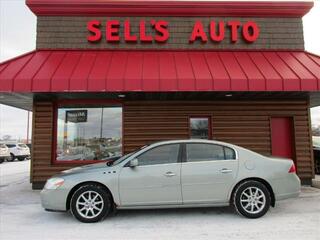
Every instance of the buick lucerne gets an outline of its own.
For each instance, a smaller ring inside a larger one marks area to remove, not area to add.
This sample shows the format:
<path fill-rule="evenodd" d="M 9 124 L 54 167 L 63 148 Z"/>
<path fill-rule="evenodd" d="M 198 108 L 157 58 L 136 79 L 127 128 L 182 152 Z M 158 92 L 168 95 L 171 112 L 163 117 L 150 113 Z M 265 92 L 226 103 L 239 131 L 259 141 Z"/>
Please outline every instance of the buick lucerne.
<path fill-rule="evenodd" d="M 42 206 L 49 211 L 70 211 L 77 220 L 84 222 L 96 222 L 105 218 L 109 213 L 118 209 L 176 208 L 187 207 L 208 207 L 232 205 L 240 215 L 250 218 L 257 218 L 263 216 L 268 210 L 270 206 L 274 207 L 276 201 L 298 196 L 300 192 L 300 180 L 296 174 L 294 162 L 289 159 L 267 157 L 238 146 L 222 142 L 207 140 L 175 140 L 155 143 L 144 147 L 137 151 L 124 156 L 113 162 L 105 162 L 79 167 L 64 171 L 59 174 L 48 179 L 41 193 Z"/>

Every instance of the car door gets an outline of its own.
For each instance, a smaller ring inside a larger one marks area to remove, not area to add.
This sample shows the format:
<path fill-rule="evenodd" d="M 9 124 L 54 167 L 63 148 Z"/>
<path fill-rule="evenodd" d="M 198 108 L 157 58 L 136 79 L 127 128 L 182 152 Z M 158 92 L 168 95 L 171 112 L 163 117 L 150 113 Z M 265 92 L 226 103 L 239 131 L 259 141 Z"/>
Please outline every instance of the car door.
<path fill-rule="evenodd" d="M 182 164 L 181 171 L 183 203 L 185 204 L 192 203 L 213 203 L 226 202 L 228 199 L 228 194 L 236 178 L 238 169 L 238 162 L 236 158 L 236 153 L 233 149 L 221 145 L 206 143 L 189 143 L 185 145 L 184 160 Z"/>
<path fill-rule="evenodd" d="M 123 206 L 136 205 L 151 205 L 174 204 L 182 204 L 181 183 L 181 162 L 179 161 L 180 157 L 180 144 L 166 144 L 147 150 L 140 155 L 136 157 L 138 160 L 138 166 L 134 167 L 124 166 L 119 175 L 119 189 L 121 205 Z"/>

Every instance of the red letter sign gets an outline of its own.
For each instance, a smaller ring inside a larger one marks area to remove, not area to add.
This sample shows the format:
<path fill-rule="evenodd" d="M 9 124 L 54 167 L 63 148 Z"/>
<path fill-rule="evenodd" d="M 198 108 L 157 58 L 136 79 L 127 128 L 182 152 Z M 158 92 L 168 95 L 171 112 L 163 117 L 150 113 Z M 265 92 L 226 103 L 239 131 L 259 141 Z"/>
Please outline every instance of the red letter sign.
<path fill-rule="evenodd" d="M 141 20 L 140 23 L 140 41 L 143 42 L 151 42 L 153 41 L 153 37 L 149 35 L 146 35 L 146 32 L 145 21 Z"/>
<path fill-rule="evenodd" d="M 156 35 L 155 37 L 155 41 L 160 42 L 164 42 L 168 40 L 169 36 L 169 32 L 167 28 L 168 24 L 168 22 L 160 20 L 161 21 L 157 21 L 155 25 L 155 29 L 159 35 Z"/>
<path fill-rule="evenodd" d="M 125 20 L 124 25 L 124 31 L 125 41 L 130 42 L 137 42 L 137 36 L 133 35 L 130 35 L 130 24 L 129 20 Z"/>
<path fill-rule="evenodd" d="M 211 21 L 210 26 L 210 36 L 212 41 L 216 42 L 220 42 L 224 39 L 225 35 L 225 28 L 224 23 L 223 21 L 219 21 L 218 30 L 218 34 L 215 32 L 217 32 L 216 29 L 216 25 L 215 21 Z"/>
<path fill-rule="evenodd" d="M 108 20 L 106 24 L 106 40 L 109 42 L 118 42 L 120 41 L 119 32 L 119 28 L 120 24 L 118 20 Z"/>
<path fill-rule="evenodd" d="M 259 35 L 259 29 L 256 23 L 252 21 L 249 21 L 243 25 L 242 33 L 243 37 L 246 41 L 251 43 L 252 42 L 256 41 Z"/>
<path fill-rule="evenodd" d="M 201 21 L 196 21 L 194 25 L 193 30 L 191 36 L 189 40 L 189 42 L 193 43 L 197 38 L 201 38 L 202 43 L 203 42 L 207 42 L 208 39 L 207 38 L 206 34 L 203 29 L 203 26 Z"/>
<path fill-rule="evenodd" d="M 231 29 L 231 41 L 233 42 L 237 42 L 238 38 L 238 29 L 241 23 L 239 22 L 241 21 L 230 21 L 229 20 L 228 25 Z"/>
<path fill-rule="evenodd" d="M 95 42 L 101 40 L 102 34 L 101 35 L 101 30 L 99 28 L 101 24 L 100 21 L 96 20 L 92 20 L 87 23 L 87 28 L 93 35 L 88 36 L 87 39 L 90 42 Z"/>
<path fill-rule="evenodd" d="M 120 20 L 107 20 L 105 28 L 106 36 L 104 36 L 107 42 L 118 42 L 123 41 L 127 42 L 142 43 L 146 42 L 151 43 L 153 42 L 162 43 L 166 42 L 169 38 L 170 34 L 168 21 L 151 19 L 147 21 L 143 20 L 139 20 L 139 32 L 136 31 L 137 24 L 132 27 L 130 19 L 126 19 L 122 24 L 120 33 Z M 227 22 L 223 21 L 210 21 L 210 25 L 205 25 L 199 20 L 194 22 L 191 34 L 189 40 L 190 44 L 198 40 L 204 43 L 208 42 L 209 37 L 210 42 L 217 43 L 224 41 L 226 37 L 230 38 L 231 43 L 237 43 L 239 36 L 248 43 L 253 43 L 259 38 L 259 27 L 257 23 L 253 21 L 240 22 L 239 20 L 232 20 Z M 91 35 L 86 36 L 89 42 L 96 42 L 101 40 L 104 31 L 101 31 L 101 22 L 98 20 L 92 20 L 87 23 L 87 29 Z M 230 30 L 230 37 L 229 34 L 229 28 Z M 121 31 L 123 26 L 123 32 Z"/>

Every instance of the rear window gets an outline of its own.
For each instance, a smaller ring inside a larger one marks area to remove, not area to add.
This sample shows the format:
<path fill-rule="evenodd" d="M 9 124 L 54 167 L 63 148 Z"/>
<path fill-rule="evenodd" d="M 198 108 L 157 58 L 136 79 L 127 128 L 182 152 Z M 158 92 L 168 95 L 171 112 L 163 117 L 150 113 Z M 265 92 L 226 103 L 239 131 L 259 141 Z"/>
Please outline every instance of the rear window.
<path fill-rule="evenodd" d="M 236 155 L 234 150 L 230 148 L 224 146 L 213 144 L 191 143 L 193 144 L 187 144 L 186 152 L 187 156 L 187 162 L 198 162 L 205 161 L 224 160 L 229 160 L 236 159 Z"/>
<path fill-rule="evenodd" d="M 0 144 L 0 148 L 6 148 L 6 145 L 4 144 Z"/>
<path fill-rule="evenodd" d="M 236 159 L 236 155 L 234 150 L 230 148 L 226 147 L 224 147 L 225 155 L 225 159 L 229 160 Z"/>

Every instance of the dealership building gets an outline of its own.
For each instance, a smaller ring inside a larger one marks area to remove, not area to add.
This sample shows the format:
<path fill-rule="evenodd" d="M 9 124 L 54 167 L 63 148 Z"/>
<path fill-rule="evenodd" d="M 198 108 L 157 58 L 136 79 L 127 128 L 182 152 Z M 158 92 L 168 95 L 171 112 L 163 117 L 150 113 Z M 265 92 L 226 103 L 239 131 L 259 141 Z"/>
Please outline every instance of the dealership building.
<path fill-rule="evenodd" d="M 41 188 L 47 178 L 63 170 L 80 165 L 107 160 L 135 150 L 147 144 L 162 140 L 198 138 L 211 139 L 232 143 L 252 150 L 264 155 L 291 158 L 295 161 L 298 175 L 304 184 L 309 184 L 314 176 L 310 108 L 320 104 L 320 57 L 304 50 L 302 17 L 314 6 L 312 2 L 259 2 L 251 1 L 243 2 L 135 0 L 27 0 L 26 4 L 37 17 L 36 50 L 0 64 L 0 103 L 33 111 L 31 181 L 34 189 Z"/>

